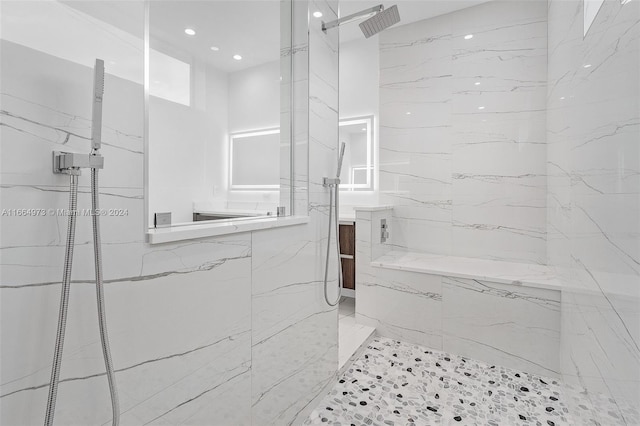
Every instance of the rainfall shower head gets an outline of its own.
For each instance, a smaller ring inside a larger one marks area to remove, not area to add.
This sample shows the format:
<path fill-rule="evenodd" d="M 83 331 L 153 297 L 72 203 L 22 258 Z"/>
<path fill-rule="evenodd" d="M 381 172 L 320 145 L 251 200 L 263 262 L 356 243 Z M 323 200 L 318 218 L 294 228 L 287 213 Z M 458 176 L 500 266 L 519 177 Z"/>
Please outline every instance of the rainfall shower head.
<path fill-rule="evenodd" d="M 400 22 L 400 17 L 396 4 L 391 7 L 381 11 L 370 18 L 359 24 L 362 31 L 366 38 L 369 38 L 374 35 L 399 22 Z"/>
<path fill-rule="evenodd" d="M 368 38 L 389 27 L 399 22 L 400 18 L 397 7 L 397 4 L 385 10 L 383 5 L 381 4 L 377 6 L 355 13 L 327 23 L 322 22 L 322 29 L 325 33 L 328 30 L 367 16 L 372 16 L 368 19 L 360 24 L 359 25 L 366 38 Z"/>

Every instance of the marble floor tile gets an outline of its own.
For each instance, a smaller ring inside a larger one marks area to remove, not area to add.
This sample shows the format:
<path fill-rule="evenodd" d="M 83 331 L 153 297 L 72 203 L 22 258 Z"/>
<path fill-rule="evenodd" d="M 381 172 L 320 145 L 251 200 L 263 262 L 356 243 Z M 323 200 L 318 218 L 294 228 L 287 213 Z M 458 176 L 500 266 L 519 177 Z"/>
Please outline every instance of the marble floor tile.
<path fill-rule="evenodd" d="M 346 316 L 355 316 L 355 298 L 351 297 L 347 297 L 343 296 L 340 301 L 339 306 L 339 317 L 340 319 Z"/>
<path fill-rule="evenodd" d="M 428 425 L 436 424 L 495 425 L 576 425 L 619 424 L 619 418 L 610 417 L 604 424 L 590 418 L 589 402 L 581 393 L 555 380 L 430 349 L 385 338 L 374 338 L 362 354 L 338 380 L 335 386 L 306 421 L 305 425 L 323 424 L 342 425 Z M 570 413 L 568 407 L 576 406 L 568 400 L 582 399 L 583 413 Z M 600 401 L 598 409 L 599 413 L 607 413 L 606 401 Z"/>

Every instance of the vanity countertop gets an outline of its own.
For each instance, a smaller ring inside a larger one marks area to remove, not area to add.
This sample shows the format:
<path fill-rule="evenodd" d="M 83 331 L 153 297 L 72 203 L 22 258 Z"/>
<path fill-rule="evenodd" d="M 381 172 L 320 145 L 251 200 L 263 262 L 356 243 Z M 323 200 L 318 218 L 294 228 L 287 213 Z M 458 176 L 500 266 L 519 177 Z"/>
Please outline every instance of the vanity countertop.
<path fill-rule="evenodd" d="M 340 212 L 339 219 L 340 224 L 354 224 L 356 220 L 355 213 L 354 211 L 350 211 L 346 212 Z"/>
<path fill-rule="evenodd" d="M 356 220 L 356 211 L 366 211 L 371 212 L 388 210 L 393 208 L 393 206 L 387 205 L 370 205 L 368 206 L 349 206 L 340 212 L 339 217 L 339 222 L 342 224 L 355 224 Z"/>

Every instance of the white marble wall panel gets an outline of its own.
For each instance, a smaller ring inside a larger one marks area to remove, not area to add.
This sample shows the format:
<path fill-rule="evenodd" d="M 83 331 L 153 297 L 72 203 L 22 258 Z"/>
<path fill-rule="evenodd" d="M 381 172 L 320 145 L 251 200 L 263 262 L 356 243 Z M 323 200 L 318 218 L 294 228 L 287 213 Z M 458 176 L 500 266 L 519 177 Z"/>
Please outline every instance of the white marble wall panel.
<path fill-rule="evenodd" d="M 372 261 L 392 250 L 391 237 L 384 242 L 381 241 L 381 221 L 386 219 L 387 227 L 387 231 L 390 237 L 396 232 L 392 222 L 393 208 L 387 208 L 376 210 L 367 209 L 361 210 L 356 208 L 356 225 L 355 229 L 356 253 L 356 289 L 359 281 L 364 278 L 371 280 L 375 279 L 376 272 L 371 266 Z"/>
<path fill-rule="evenodd" d="M 380 36 L 380 180 L 381 203 L 394 205 L 394 227 L 393 244 L 398 248 L 432 251 L 450 250 L 451 236 L 451 101 L 452 68 L 451 55 L 451 24 L 449 19 L 442 19 L 405 25 L 385 31 Z"/>
<path fill-rule="evenodd" d="M 356 252 L 356 267 L 359 272 L 361 267 L 362 268 L 366 269 L 371 267 L 370 263 L 373 259 L 371 254 L 372 236 L 372 221 L 371 219 L 372 211 L 366 211 L 356 210 L 356 226 L 355 230 Z"/>
<path fill-rule="evenodd" d="M 165 247 L 160 253 L 149 251 L 149 255 L 163 260 L 165 268 L 156 267 L 136 277 L 110 280 L 105 289 L 111 345 L 121 398 L 124 424 L 155 422 L 185 422 L 197 417 L 204 406 L 216 407 L 232 419 L 241 420 L 215 397 L 233 394 L 238 404 L 245 404 L 245 412 L 250 406 L 240 383 L 248 379 L 250 367 L 250 235 L 239 238 L 228 238 L 209 242 L 201 241 L 176 247 Z M 2 287 L 2 415 L 6 424 L 36 424 L 41 422 L 42 410 L 21 410 L 20 406 L 45 407 L 50 371 L 51 353 L 54 343 L 60 284 L 45 282 Z M 83 279 L 72 286 L 59 399 L 56 419 L 61 424 L 91 424 L 107 422 L 110 414 L 97 322 L 94 286 Z M 104 268 L 115 268 L 107 260 Z M 16 320 L 26 316 L 30 321 Z"/>
<path fill-rule="evenodd" d="M 399 249 L 495 259 L 541 263 L 545 260 L 546 153 L 545 136 L 546 50 L 546 4 L 539 2 L 504 2 L 496 1 L 385 31 L 380 37 L 381 82 L 380 188 L 383 202 L 394 205 L 394 247 Z M 466 34 L 474 34 L 472 39 L 464 39 Z"/>
<path fill-rule="evenodd" d="M 317 259 L 322 258 L 322 246 L 313 238 L 314 228 L 302 226 L 253 234 L 254 253 L 252 269 L 253 278 L 252 291 L 252 352 L 253 356 L 252 389 L 253 418 L 265 424 L 280 424 L 287 419 L 296 417 L 334 376 L 336 369 L 337 334 L 336 323 L 332 320 L 337 312 L 325 303 L 322 291 L 322 270 L 317 263 Z M 306 395 L 292 405 L 291 394 Z M 306 399 L 310 385 L 314 390 Z"/>
<path fill-rule="evenodd" d="M 442 350 L 442 289 L 440 276 L 378 268 L 372 268 L 372 275 L 364 276 L 357 281 L 356 321 L 359 323 L 375 327 L 378 334 L 382 336 L 415 343 L 436 349 Z"/>
<path fill-rule="evenodd" d="M 454 23 L 453 49 L 454 89 L 452 106 L 454 127 L 453 158 L 453 242 L 457 255 L 507 260 L 543 263 L 545 259 L 545 153 L 546 23 L 546 6 L 539 2 L 514 3 L 498 2 L 461 11 Z M 473 39 L 464 39 L 466 34 L 473 34 Z"/>
<path fill-rule="evenodd" d="M 483 281 L 448 277 L 444 277 L 442 285 L 442 298 L 443 350 L 524 371 L 549 377 L 559 377 L 560 311 L 560 291 L 494 283 Z"/>
<path fill-rule="evenodd" d="M 640 363 L 638 318 L 640 313 L 640 147 L 637 142 L 640 135 L 640 28 L 640 4 L 605 1 L 587 34 L 583 34 L 583 1 L 553 1 L 549 1 L 549 52 L 547 116 L 549 192 L 548 228 L 549 232 L 548 261 L 565 279 L 562 306 L 562 336 L 561 369 L 565 382 L 586 387 L 590 400 L 595 401 L 602 397 L 612 398 L 620 409 L 616 414 L 623 424 L 638 424 L 640 416 L 624 412 L 623 405 L 637 406 L 640 395 Z"/>

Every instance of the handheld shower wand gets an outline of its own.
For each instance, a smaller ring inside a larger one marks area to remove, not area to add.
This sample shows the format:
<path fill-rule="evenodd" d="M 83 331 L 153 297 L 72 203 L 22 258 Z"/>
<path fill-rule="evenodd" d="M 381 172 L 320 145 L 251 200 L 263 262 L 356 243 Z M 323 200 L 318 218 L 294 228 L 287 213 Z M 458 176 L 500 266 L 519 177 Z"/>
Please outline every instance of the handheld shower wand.
<path fill-rule="evenodd" d="M 101 146 L 102 120 L 102 111 L 104 88 L 104 61 L 100 59 L 96 59 L 94 70 L 94 84 L 93 91 L 92 114 L 92 125 L 91 130 L 92 150 L 96 152 L 100 150 Z"/>
<path fill-rule="evenodd" d="M 341 171 L 346 144 L 342 141 L 338 161 L 335 179 L 323 178 L 323 186 L 330 188 L 329 225 L 328 226 L 327 251 L 325 265 L 324 284 L 324 296 L 326 303 L 330 306 L 336 306 L 339 302 L 341 298 L 341 292 L 343 280 L 342 273 L 342 268 L 340 260 L 339 229 L 339 187 Z M 336 247 L 338 266 L 338 296 L 335 302 L 331 302 L 328 297 L 328 274 L 331 245 L 332 216 L 335 216 L 335 225 Z"/>
<path fill-rule="evenodd" d="M 103 167 L 103 158 L 99 152 L 101 146 L 102 106 L 104 87 L 104 60 L 96 59 L 94 70 L 94 83 L 92 108 L 91 151 L 90 155 L 53 151 L 53 174 L 69 174 L 71 179 L 70 190 L 70 205 L 69 219 L 63 275 L 62 291 L 53 364 L 44 425 L 49 426 L 53 425 L 64 342 L 70 289 L 76 221 L 78 178 L 81 172 L 81 168 L 91 168 L 91 188 L 94 253 L 99 328 L 112 405 L 112 426 L 118 426 L 120 413 L 113 365 L 110 351 L 106 325 L 106 316 L 104 300 L 98 200 L 99 193 L 98 180 L 98 170 Z"/>
<path fill-rule="evenodd" d="M 341 174 L 341 170 L 343 161 L 344 154 L 346 146 L 345 142 L 341 142 L 341 147 L 339 155 L 336 178 L 339 178 Z"/>
<path fill-rule="evenodd" d="M 112 425 L 117 426 L 119 422 L 120 410 L 114 370 L 107 331 L 106 311 L 104 297 L 102 265 L 99 201 L 98 167 L 91 167 L 91 184 L 92 216 L 96 289 L 99 329 L 106 372 L 112 406 Z M 92 144 L 91 157 L 102 158 L 99 152 L 101 145 L 102 123 L 102 109 L 105 77 L 104 66 L 104 60 L 96 59 L 94 70 L 94 82 L 92 116 Z"/>

